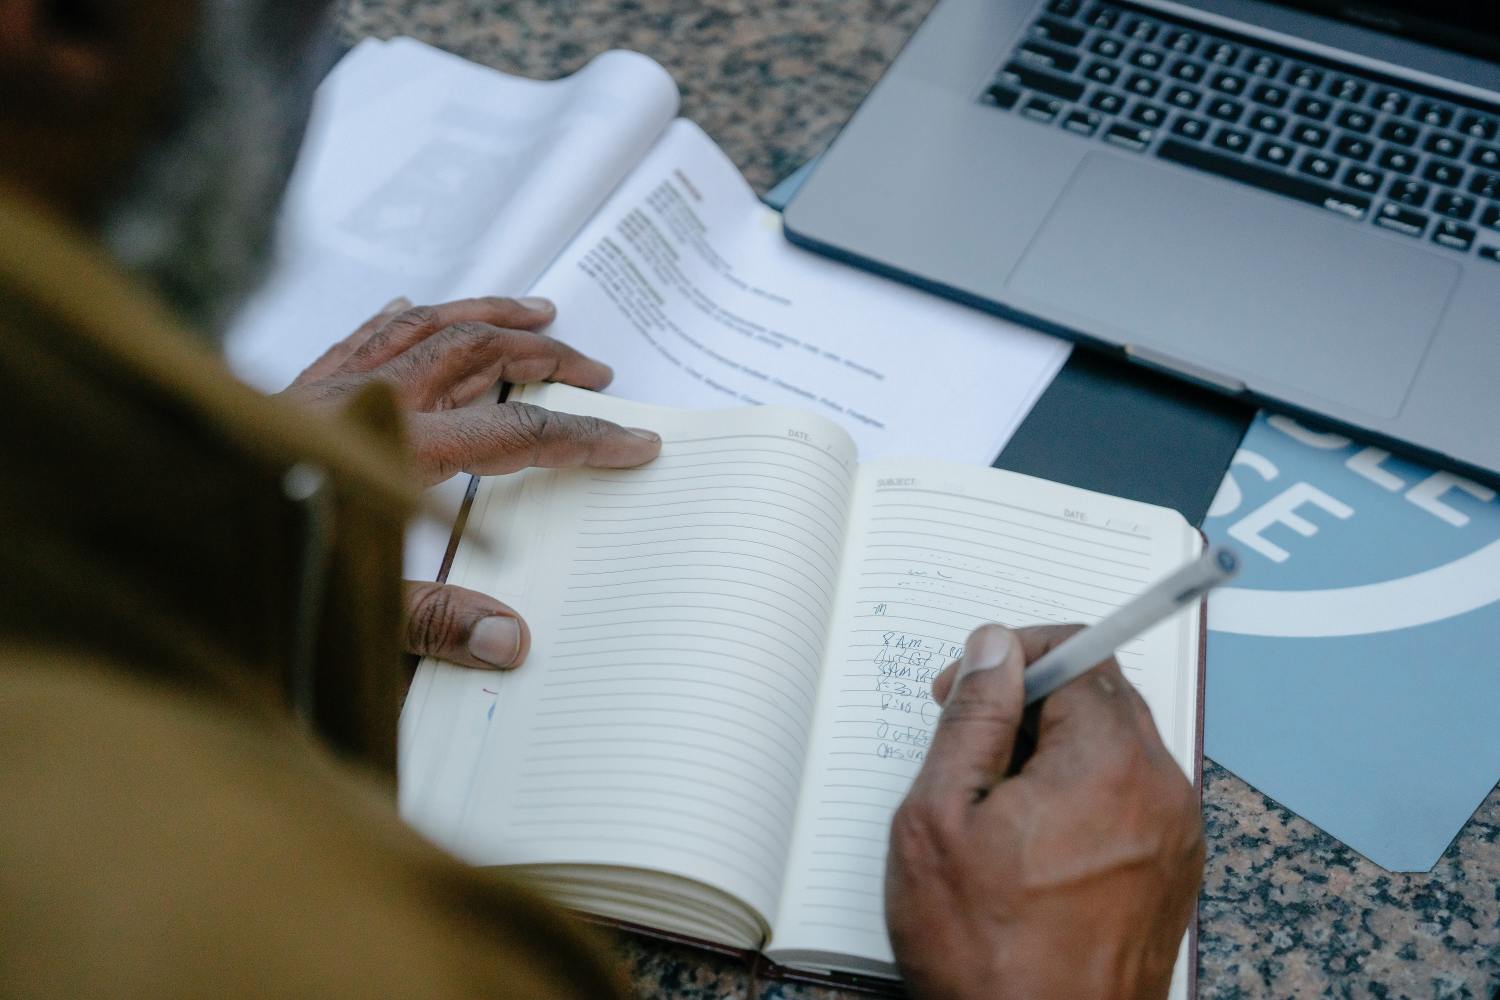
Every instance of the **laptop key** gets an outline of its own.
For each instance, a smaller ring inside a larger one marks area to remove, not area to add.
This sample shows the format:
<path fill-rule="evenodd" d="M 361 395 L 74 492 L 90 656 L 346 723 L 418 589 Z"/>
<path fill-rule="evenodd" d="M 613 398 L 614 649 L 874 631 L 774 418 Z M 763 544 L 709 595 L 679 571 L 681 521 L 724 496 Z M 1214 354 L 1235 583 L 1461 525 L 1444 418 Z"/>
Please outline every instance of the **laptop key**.
<path fill-rule="evenodd" d="M 1100 91 L 1095 93 L 1088 103 L 1090 107 L 1103 113 L 1112 115 L 1120 113 L 1126 103 L 1126 99 L 1121 95 L 1108 91 Z"/>
<path fill-rule="evenodd" d="M 1236 62 L 1239 57 L 1240 51 L 1235 45 L 1221 41 L 1211 41 L 1201 53 L 1201 57 L 1209 62 L 1221 65 L 1231 65 Z"/>
<path fill-rule="evenodd" d="M 1178 85 L 1174 85 L 1168 93 L 1167 101 L 1177 107 L 1186 110 L 1194 110 L 1201 103 L 1202 97 L 1198 92 L 1190 88 Z"/>
<path fill-rule="evenodd" d="M 1245 90 L 1245 78 L 1228 72 L 1221 72 L 1215 74 L 1210 82 L 1210 86 L 1223 93 L 1234 95 L 1240 95 Z"/>
<path fill-rule="evenodd" d="M 1120 123 L 1116 123 L 1107 130 L 1104 136 L 1104 140 L 1118 146 L 1140 152 L 1146 149 L 1154 136 L 1153 130 L 1146 128 Z"/>
<path fill-rule="evenodd" d="M 1159 89 L 1161 83 L 1157 78 L 1143 74 L 1137 73 L 1131 75 L 1125 85 L 1125 89 L 1140 97 L 1153 97 Z"/>
<path fill-rule="evenodd" d="M 1342 183 L 1347 186 L 1359 191 L 1372 194 L 1378 191 L 1385 179 L 1385 175 L 1367 167 L 1352 164 L 1345 172 L 1342 179 Z"/>
<path fill-rule="evenodd" d="M 1208 123 L 1202 119 L 1187 115 L 1178 115 L 1172 126 L 1172 133 L 1193 140 L 1201 140 L 1207 135 L 1209 127 Z"/>
<path fill-rule="evenodd" d="M 1096 5 L 1085 18 L 1086 23 L 1101 30 L 1113 30 L 1119 22 L 1121 12 L 1116 8 L 1109 7 L 1105 5 Z"/>
<path fill-rule="evenodd" d="M 1466 221 L 1472 217 L 1477 207 L 1477 203 L 1474 198 L 1464 195 L 1451 192 L 1440 192 L 1432 205 L 1432 210 L 1435 214 L 1460 221 Z"/>
<path fill-rule="evenodd" d="M 1334 150 L 1339 156 L 1362 162 L 1366 161 L 1374 151 L 1373 143 L 1368 140 L 1349 135 L 1341 135 L 1335 144 Z"/>
<path fill-rule="evenodd" d="M 1334 177 L 1338 167 L 1338 161 L 1331 157 L 1316 153 L 1309 153 L 1304 155 L 1298 164 L 1298 170 L 1311 176 L 1326 180 Z"/>
<path fill-rule="evenodd" d="M 1364 133 L 1370 132 L 1374 124 L 1374 116 L 1370 113 L 1354 109 L 1345 109 L 1338 114 L 1336 121 L 1339 127 L 1353 132 Z"/>
<path fill-rule="evenodd" d="M 1120 73 L 1119 67 L 1107 62 L 1097 61 L 1090 64 L 1084 74 L 1086 78 L 1098 84 L 1107 85 L 1115 83 Z"/>
<path fill-rule="evenodd" d="M 1166 33 L 1160 43 L 1173 52 L 1186 55 L 1191 53 L 1198 47 L 1200 40 L 1199 36 L 1194 32 L 1185 30 L 1171 30 Z"/>
<path fill-rule="evenodd" d="M 1326 127 L 1308 122 L 1297 122 L 1292 131 L 1291 137 L 1294 141 L 1304 146 L 1320 150 L 1328 141 L 1330 134 Z"/>
<path fill-rule="evenodd" d="M 1033 24 L 1031 31 L 1032 35 L 1041 40 L 1068 47 L 1077 47 L 1087 35 L 1085 31 L 1074 25 L 1049 17 L 1043 17 Z"/>
<path fill-rule="evenodd" d="M 1280 60 L 1267 54 L 1252 52 L 1246 58 L 1243 67 L 1246 71 L 1254 75 L 1269 77 L 1274 77 L 1280 70 L 1282 64 Z"/>
<path fill-rule="evenodd" d="M 1227 98 L 1217 98 L 1210 101 L 1206 109 L 1209 115 L 1222 121 L 1233 123 L 1238 122 L 1244 111 L 1244 106 Z"/>
<path fill-rule="evenodd" d="M 1319 121 L 1326 120 L 1332 110 L 1332 103 L 1326 99 L 1309 95 L 1304 95 L 1295 102 L 1293 109 L 1299 116 Z"/>
<path fill-rule="evenodd" d="M 1129 58 L 1130 63 L 1142 69 L 1154 71 L 1162 67 L 1166 61 L 1163 54 L 1155 50 L 1147 48 L 1138 48 Z"/>
<path fill-rule="evenodd" d="M 1421 237 L 1426 229 L 1428 217 L 1418 211 L 1387 201 L 1381 207 L 1374 220 L 1375 224 L 1385 229 L 1415 238 Z"/>
<path fill-rule="evenodd" d="M 1266 111 L 1256 111 L 1251 113 L 1247 124 L 1253 129 L 1269 135 L 1279 135 L 1285 127 L 1287 121 L 1285 116 L 1277 113 Z"/>
<path fill-rule="evenodd" d="M 1286 82 L 1297 88 L 1307 90 L 1316 90 L 1321 86 L 1324 76 L 1322 71 L 1303 65 L 1293 64 L 1289 69 L 1286 76 Z"/>
<path fill-rule="evenodd" d="M 1380 138 L 1390 142 L 1405 146 L 1410 146 L 1414 145 L 1420 133 L 1419 127 L 1407 122 L 1396 120 L 1389 120 L 1379 131 Z"/>
<path fill-rule="evenodd" d="M 1021 92 L 1004 84 L 993 84 L 986 93 L 990 103 L 1006 110 L 1013 108 L 1021 96 Z"/>
<path fill-rule="evenodd" d="M 1017 62 L 1012 62 L 1007 64 L 1002 72 L 1009 82 L 1046 95 L 1070 102 L 1078 101 L 1085 92 L 1085 86 L 1078 82 L 1033 68 Z"/>
<path fill-rule="evenodd" d="M 1500 167 L 1500 149 L 1484 146 L 1476 146 L 1470 154 L 1470 162 L 1477 166 L 1495 169 Z"/>
<path fill-rule="evenodd" d="M 1081 0 L 1052 0 L 1048 4 L 1046 9 L 1051 13 L 1064 18 L 1074 17 L 1082 8 Z"/>
<path fill-rule="evenodd" d="M 1476 172 L 1470 182 L 1468 190 L 1474 195 L 1489 199 L 1495 199 L 1500 198 L 1500 175 L 1483 172 Z"/>
<path fill-rule="evenodd" d="M 1255 154 L 1258 159 L 1279 166 L 1285 166 L 1292 161 L 1294 150 L 1292 146 L 1280 141 L 1268 139 L 1263 141 L 1257 148 Z"/>
<path fill-rule="evenodd" d="M 1180 60 L 1174 63 L 1169 72 L 1175 78 L 1188 83 L 1199 83 L 1205 75 L 1205 69 L 1201 64 L 1187 60 Z"/>
<path fill-rule="evenodd" d="M 1418 181 L 1402 178 L 1396 178 L 1392 183 L 1387 192 L 1387 197 L 1392 200 L 1401 204 L 1413 207 L 1422 207 L 1426 202 L 1430 194 L 1431 189 L 1428 185 Z"/>
<path fill-rule="evenodd" d="M 1104 120 L 1102 115 L 1098 112 L 1079 109 L 1074 109 L 1063 119 L 1062 126 L 1067 130 L 1081 135 L 1090 136 L 1094 135 Z"/>
<path fill-rule="evenodd" d="M 1358 80 L 1342 76 L 1330 78 L 1326 93 L 1335 98 L 1351 102 L 1358 102 L 1362 100 L 1367 89 L 1366 85 Z"/>
<path fill-rule="evenodd" d="M 1429 134 L 1423 145 L 1423 149 L 1436 155 L 1451 159 L 1459 159 L 1462 155 L 1465 144 L 1465 140 L 1452 135 L 1434 132 Z"/>
<path fill-rule="evenodd" d="M 1480 223 L 1484 228 L 1500 232 L 1500 206 L 1491 204 L 1487 206 L 1481 216 Z"/>
<path fill-rule="evenodd" d="M 1062 112 L 1066 105 L 1064 101 L 1038 95 L 1030 98 L 1022 107 L 1020 113 L 1035 120 L 1043 122 L 1051 122 Z"/>
<path fill-rule="evenodd" d="M 1418 159 L 1414 154 L 1400 149 L 1388 147 L 1382 150 L 1376 162 L 1383 168 L 1405 174 L 1413 173 Z"/>
<path fill-rule="evenodd" d="M 1477 234 L 1474 228 L 1452 220 L 1439 220 L 1432 237 L 1433 242 L 1458 251 L 1467 252 L 1472 248 L 1474 240 Z"/>
<path fill-rule="evenodd" d="M 1329 210 L 1354 219 L 1363 219 L 1372 205 L 1370 199 L 1360 194 L 1342 191 L 1311 179 L 1234 156 L 1228 156 L 1169 137 L 1162 142 L 1156 154 L 1164 160 L 1191 167 Z"/>
<path fill-rule="evenodd" d="M 1497 129 L 1495 120 L 1478 114 L 1468 113 L 1461 118 L 1459 124 L 1459 131 L 1470 137 L 1482 140 L 1487 142 L 1495 138 Z"/>
<path fill-rule="evenodd" d="M 1283 87 L 1271 84 L 1259 84 L 1252 89 L 1251 99 L 1260 104 L 1279 109 L 1285 106 L 1289 97 L 1289 92 Z"/>
<path fill-rule="evenodd" d="M 1416 118 L 1424 124 L 1434 128 L 1447 129 L 1451 123 L 1455 114 L 1451 108 L 1430 101 L 1419 104 L 1414 113 Z"/>
<path fill-rule="evenodd" d="M 1152 41 L 1160 30 L 1158 25 L 1154 22 L 1142 17 L 1135 17 L 1126 22 L 1122 30 L 1124 34 L 1138 42 L 1147 43 Z"/>
<path fill-rule="evenodd" d="M 1500 247 L 1481 245 L 1478 250 L 1478 256 L 1482 259 L 1495 263 L 1500 263 Z"/>
<path fill-rule="evenodd" d="M 1080 63 L 1080 57 L 1072 51 L 1037 41 L 1028 41 L 1021 45 L 1016 54 L 1016 59 L 1040 68 L 1064 74 L 1072 73 Z"/>
<path fill-rule="evenodd" d="M 1129 116 L 1131 120 L 1151 128 L 1156 128 L 1165 124 L 1168 112 L 1165 108 L 1145 102 L 1137 102 L 1131 111 Z"/>
<path fill-rule="evenodd" d="M 1384 88 L 1374 92 L 1370 101 L 1371 106 L 1384 113 L 1394 115 L 1403 115 L 1410 103 L 1408 96 L 1398 91 Z"/>
<path fill-rule="evenodd" d="M 1426 179 L 1438 185 L 1446 187 L 1458 187 L 1461 183 L 1465 172 L 1463 167 L 1449 162 L 1437 160 L 1430 160 L 1421 175 Z"/>
<path fill-rule="evenodd" d="M 1244 152 L 1249 146 L 1251 140 L 1249 134 L 1235 129 L 1221 128 L 1212 140 L 1214 145 L 1226 150 L 1237 153 Z"/>
<path fill-rule="evenodd" d="M 1108 36 L 1098 36 L 1089 46 L 1090 50 L 1099 55 L 1111 59 L 1119 57 L 1123 52 L 1125 45 L 1121 40 Z"/>

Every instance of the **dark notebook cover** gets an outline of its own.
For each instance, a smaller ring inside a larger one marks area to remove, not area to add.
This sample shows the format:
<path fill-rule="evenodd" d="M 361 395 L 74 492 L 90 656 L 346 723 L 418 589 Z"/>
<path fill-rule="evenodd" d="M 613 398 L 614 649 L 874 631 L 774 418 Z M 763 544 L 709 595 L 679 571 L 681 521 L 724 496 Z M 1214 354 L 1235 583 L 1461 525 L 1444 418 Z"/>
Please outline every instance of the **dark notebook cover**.
<path fill-rule="evenodd" d="M 1007 470 L 1178 510 L 1195 527 L 1200 527 L 1231 460 L 1255 412 L 1254 408 L 1099 352 L 1078 346 L 993 464 Z"/>

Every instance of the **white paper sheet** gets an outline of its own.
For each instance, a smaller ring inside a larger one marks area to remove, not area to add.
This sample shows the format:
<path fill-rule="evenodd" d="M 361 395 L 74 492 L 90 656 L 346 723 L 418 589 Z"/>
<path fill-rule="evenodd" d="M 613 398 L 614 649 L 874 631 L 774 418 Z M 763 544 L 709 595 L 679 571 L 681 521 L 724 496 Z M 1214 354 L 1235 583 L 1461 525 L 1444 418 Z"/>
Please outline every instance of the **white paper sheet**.
<path fill-rule="evenodd" d="M 276 268 L 240 315 L 227 341 L 228 359 L 242 377 L 271 392 L 282 388 L 332 342 L 344 336 L 398 294 L 422 303 L 480 294 L 521 294 L 651 146 L 676 111 L 677 91 L 666 73 L 648 58 L 624 51 L 607 52 L 565 80 L 539 82 L 502 74 L 409 39 L 363 42 L 343 60 L 320 88 L 312 124 L 282 211 Z"/>
<path fill-rule="evenodd" d="M 899 454 L 989 465 L 1068 355 L 1066 343 L 805 251 L 784 240 L 779 214 L 761 204 L 732 163 L 697 126 L 678 119 L 533 289 L 560 304 L 552 334 L 614 366 L 617 377 L 607 392 L 642 401 L 695 408 L 761 404 L 798 405 L 840 421 L 855 438 L 863 460 Z"/>

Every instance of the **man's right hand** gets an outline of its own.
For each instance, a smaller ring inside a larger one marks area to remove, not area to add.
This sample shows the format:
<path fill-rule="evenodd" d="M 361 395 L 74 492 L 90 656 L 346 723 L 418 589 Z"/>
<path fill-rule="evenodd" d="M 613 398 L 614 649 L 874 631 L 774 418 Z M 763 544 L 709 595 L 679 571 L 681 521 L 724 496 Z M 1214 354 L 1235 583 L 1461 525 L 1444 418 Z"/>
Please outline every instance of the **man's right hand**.
<path fill-rule="evenodd" d="M 934 682 L 934 698 L 945 705 L 927 757 L 892 826 L 886 889 L 887 920 L 897 961 L 915 996 L 927 998 L 1159 998 L 1165 996 L 1185 928 L 1194 910 L 1205 857 L 1198 796 L 1161 741 L 1146 705 L 1112 659 L 1047 698 L 1037 716 L 1035 752 L 1007 777 L 1023 715 L 1023 667 L 1072 634 L 1074 626 L 1010 630 L 987 625 L 970 636 L 964 657 Z"/>

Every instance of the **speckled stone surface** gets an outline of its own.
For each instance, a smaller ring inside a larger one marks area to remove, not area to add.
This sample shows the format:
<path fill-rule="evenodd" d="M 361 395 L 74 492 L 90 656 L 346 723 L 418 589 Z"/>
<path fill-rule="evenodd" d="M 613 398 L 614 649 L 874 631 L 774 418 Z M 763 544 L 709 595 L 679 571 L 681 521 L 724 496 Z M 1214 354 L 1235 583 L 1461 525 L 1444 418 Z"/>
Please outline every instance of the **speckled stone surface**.
<path fill-rule="evenodd" d="M 1491 795 L 1430 874 L 1388 874 L 1267 799 L 1224 770 L 1210 764 L 1205 773 L 1205 815 L 1210 854 L 1200 909 L 1199 996 L 1211 998 L 1289 997 L 1491 998 L 1500 986 L 1500 791 Z M 826 144 L 931 7 L 929 0 L 623 0 L 514 0 L 348 0 L 343 21 L 348 38 L 407 34 L 512 73 L 541 77 L 563 76 L 608 47 L 627 47 L 649 54 L 673 72 L 683 93 L 683 114 L 704 126 L 762 192 Z M 623 937 L 615 947 L 642 995 L 675 998 L 738 997 L 833 999 L 837 991 L 754 981 L 734 962 L 687 949 Z"/>

